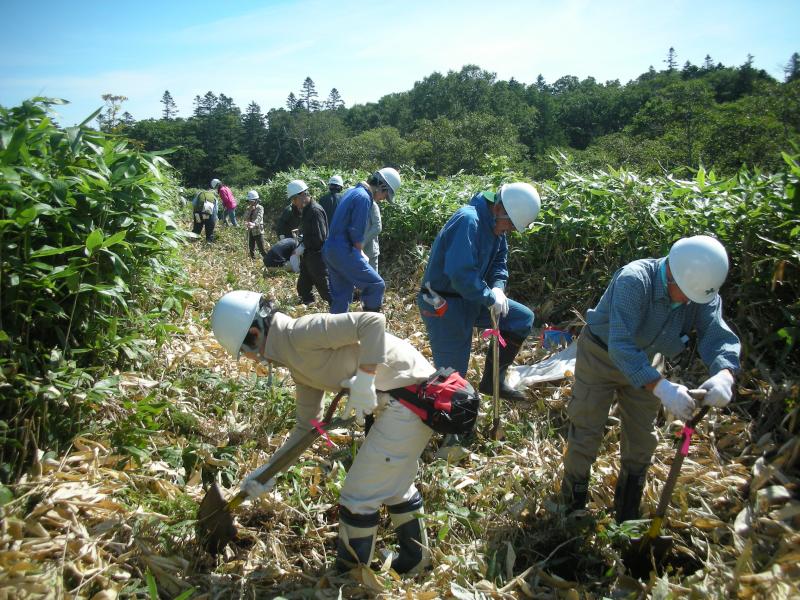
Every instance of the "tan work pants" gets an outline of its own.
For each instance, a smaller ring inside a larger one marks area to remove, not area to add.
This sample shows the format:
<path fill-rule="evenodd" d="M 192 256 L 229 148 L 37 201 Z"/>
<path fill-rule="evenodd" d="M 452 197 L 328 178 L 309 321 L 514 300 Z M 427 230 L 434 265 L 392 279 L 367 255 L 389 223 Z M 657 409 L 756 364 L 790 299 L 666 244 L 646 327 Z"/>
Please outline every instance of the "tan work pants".
<path fill-rule="evenodd" d="M 567 449 L 564 464 L 564 474 L 574 481 L 587 480 L 602 440 L 610 409 L 616 393 L 622 425 L 620 444 L 622 465 L 634 472 L 649 465 L 657 443 L 657 438 L 654 425 L 660 405 L 659 401 L 649 390 L 632 386 L 613 362 L 606 349 L 593 340 L 585 326 L 578 339 L 575 373 L 576 379 L 567 409 L 570 420 Z M 658 354 L 652 366 L 663 372 L 663 360 Z"/>

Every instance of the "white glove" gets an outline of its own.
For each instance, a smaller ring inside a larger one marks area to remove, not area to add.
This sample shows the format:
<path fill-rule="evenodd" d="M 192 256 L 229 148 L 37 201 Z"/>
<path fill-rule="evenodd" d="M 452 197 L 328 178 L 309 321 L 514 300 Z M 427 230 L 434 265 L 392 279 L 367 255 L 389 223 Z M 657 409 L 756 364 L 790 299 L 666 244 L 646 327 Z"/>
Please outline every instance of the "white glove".
<path fill-rule="evenodd" d="M 249 499 L 254 499 L 267 493 L 275 487 L 276 482 L 274 477 L 269 479 L 266 483 L 259 483 L 255 478 L 266 470 L 269 464 L 265 464 L 250 473 L 243 481 L 240 486 L 241 491 L 246 492 Z"/>
<path fill-rule="evenodd" d="M 493 307 L 497 316 L 499 317 L 503 317 L 507 315 L 509 310 L 509 305 L 508 300 L 502 288 L 496 287 L 491 289 L 495 299 Z"/>
<path fill-rule="evenodd" d="M 344 388 L 349 388 L 349 398 L 345 410 L 346 417 L 350 416 L 352 410 L 355 410 L 357 424 L 363 427 L 364 421 L 364 415 L 371 414 L 377 406 L 377 398 L 375 384 L 375 375 L 358 369 L 356 375 L 350 378 L 343 380 L 340 385 Z"/>
<path fill-rule="evenodd" d="M 301 244 L 303 243 L 299 244 L 294 253 L 299 257 L 303 255 L 305 248 L 303 244 Z"/>
<path fill-rule="evenodd" d="M 653 391 L 654 395 L 660 399 L 664 407 L 675 416 L 684 421 L 688 421 L 692 418 L 695 408 L 695 401 L 690 395 L 686 386 L 673 383 L 666 379 L 661 379 Z"/>
<path fill-rule="evenodd" d="M 734 378 L 728 370 L 723 369 L 716 374 L 705 381 L 699 388 L 708 390 L 703 403 L 706 405 L 714 407 L 724 407 L 730 402 L 733 390 Z"/>

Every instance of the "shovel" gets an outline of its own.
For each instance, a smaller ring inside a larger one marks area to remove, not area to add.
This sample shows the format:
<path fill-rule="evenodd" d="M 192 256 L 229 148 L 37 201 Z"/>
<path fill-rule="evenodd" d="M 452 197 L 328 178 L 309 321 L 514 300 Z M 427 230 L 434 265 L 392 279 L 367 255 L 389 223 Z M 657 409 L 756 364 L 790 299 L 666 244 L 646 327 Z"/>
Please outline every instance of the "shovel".
<path fill-rule="evenodd" d="M 216 557 L 236 535 L 232 511 L 241 505 L 248 496 L 247 492 L 241 491 L 229 501 L 225 501 L 218 486 L 215 482 L 209 489 L 200 504 L 197 515 L 196 534 L 206 550 Z M 321 428 L 314 427 L 276 459 L 261 473 L 254 479 L 263 484 L 289 466 L 295 463 L 303 453 L 322 433 Z M 335 397 L 326 411 L 323 424 L 333 428 L 349 423 L 352 419 L 332 418 L 338 404 L 345 391 L 341 390 Z"/>
<path fill-rule="evenodd" d="M 638 538 L 632 538 L 629 545 L 623 553 L 623 562 L 632 574 L 638 578 L 646 578 L 652 569 L 662 564 L 672 547 L 674 539 L 670 536 L 659 536 L 671 496 L 677 481 L 684 459 L 688 454 L 691 438 L 697 425 L 709 411 L 710 406 L 703 406 L 700 410 L 682 429 L 677 451 L 661 494 L 655 515 L 645 536 Z M 703 388 L 688 392 L 696 399 L 702 399 L 707 392 Z"/>
<path fill-rule="evenodd" d="M 497 333 L 492 341 L 492 349 L 493 365 L 492 370 L 493 392 L 493 417 L 492 426 L 489 437 L 496 441 L 504 438 L 504 433 L 500 426 L 500 413 L 499 390 L 500 385 L 499 376 L 499 333 L 497 316 L 494 310 L 490 311 L 493 330 Z"/>

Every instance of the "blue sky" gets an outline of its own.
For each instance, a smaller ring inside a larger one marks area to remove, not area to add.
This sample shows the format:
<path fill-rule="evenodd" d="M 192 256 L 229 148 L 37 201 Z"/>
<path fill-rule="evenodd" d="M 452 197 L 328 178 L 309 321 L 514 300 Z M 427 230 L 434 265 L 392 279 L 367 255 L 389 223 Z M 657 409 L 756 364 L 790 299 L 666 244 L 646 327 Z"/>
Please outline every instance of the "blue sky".
<path fill-rule="evenodd" d="M 376 101 L 385 94 L 404 91 L 435 71 L 459 70 L 464 64 L 476 64 L 502 78 L 532 83 L 540 73 L 551 83 L 563 75 L 627 82 L 646 71 L 650 65 L 660 70 L 671 46 L 676 49 L 678 63 L 702 64 L 706 54 L 728 66 L 741 66 L 752 53 L 755 65 L 782 81 L 782 70 L 792 53 L 800 50 L 800 0 L 672 0 L 653 1 L 527 0 L 406 0 L 394 3 L 358 0 L 194 1 L 128 2 L 3 0 L 0 11 L 4 25 L 0 43 L 0 105 L 11 106 L 35 95 L 67 98 L 72 104 L 58 109 L 65 126 L 82 120 L 102 104 L 101 94 L 112 93 L 129 97 L 123 107 L 138 119 L 160 116 L 162 93 L 168 89 L 178 104 L 179 116 L 190 116 L 194 97 L 210 91 L 227 94 L 243 109 L 253 100 L 265 111 L 283 106 L 289 92 L 298 93 L 306 76 L 313 78 L 321 100 L 336 86 L 347 105 Z"/>

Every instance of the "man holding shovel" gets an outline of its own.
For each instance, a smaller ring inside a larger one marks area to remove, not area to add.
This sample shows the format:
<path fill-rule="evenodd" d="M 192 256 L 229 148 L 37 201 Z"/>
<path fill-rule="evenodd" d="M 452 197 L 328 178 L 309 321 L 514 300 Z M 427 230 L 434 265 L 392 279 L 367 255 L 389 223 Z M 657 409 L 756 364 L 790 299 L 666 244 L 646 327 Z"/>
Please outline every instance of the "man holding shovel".
<path fill-rule="evenodd" d="M 687 388 L 662 377 L 663 361 L 657 354 L 672 358 L 684 350 L 693 329 L 697 331 L 699 355 L 713 375 L 700 386 L 706 390 L 705 405 L 723 407 L 731 400 L 735 373 L 739 368 L 740 341 L 722 319 L 722 304 L 718 292 L 728 273 L 728 257 L 722 244 L 714 238 L 702 235 L 677 240 L 666 257 L 633 261 L 616 272 L 597 306 L 587 312 L 586 323 L 577 341 L 576 378 L 568 408 L 570 421 L 560 498 L 568 511 L 583 509 L 587 503 L 589 474 L 603 436 L 610 408 L 616 393 L 621 417 L 621 467 L 615 490 L 614 506 L 617 523 L 639 518 L 641 500 L 651 459 L 657 444 L 655 420 L 661 406 L 684 421 L 689 421 L 695 410 L 695 402 Z"/>
<path fill-rule="evenodd" d="M 497 192 L 481 192 L 475 195 L 467 205 L 459 208 L 443 227 L 434 241 L 417 300 L 417 304 L 427 330 L 435 367 L 451 367 L 466 376 L 474 327 L 490 328 L 490 309 L 498 316 L 499 333 L 503 338 L 499 355 L 500 397 L 510 400 L 521 400 L 526 396 L 505 384 L 505 374 L 532 329 L 534 316 L 530 308 L 506 297 L 508 244 L 506 234 L 514 230 L 523 232 L 529 228 L 539 213 L 541 203 L 537 191 L 529 183 L 512 183 L 501 186 Z M 492 353 L 488 352 L 479 392 L 492 395 Z"/>
<path fill-rule="evenodd" d="M 422 355 L 407 342 L 385 332 L 385 317 L 378 313 L 313 314 L 294 319 L 277 311 L 260 293 L 234 290 L 216 303 L 211 319 L 212 331 L 222 346 L 237 359 L 242 354 L 252 360 L 283 365 L 291 372 L 296 388 L 296 424 L 288 439 L 272 458 L 272 463 L 322 420 L 324 392 L 339 392 L 341 388 L 349 388 L 349 398 L 345 412 L 349 416 L 354 409 L 358 424 L 363 424 L 365 415 L 376 413 L 377 417 L 346 478 L 340 497 L 340 522 L 336 564 L 341 571 L 357 564 L 369 564 L 373 555 L 381 505 L 386 504 L 401 548 L 391 564 L 396 572 L 412 574 L 421 570 L 430 562 L 425 527 L 419 515 L 424 512 L 422 498 L 414 483 L 417 472 L 417 460 L 433 432 L 417 415 L 384 391 L 419 383 L 435 370 Z M 251 498 L 268 492 L 275 484 L 274 478 L 262 484 L 255 479 L 265 469 L 265 465 L 249 475 L 241 485 Z"/>

